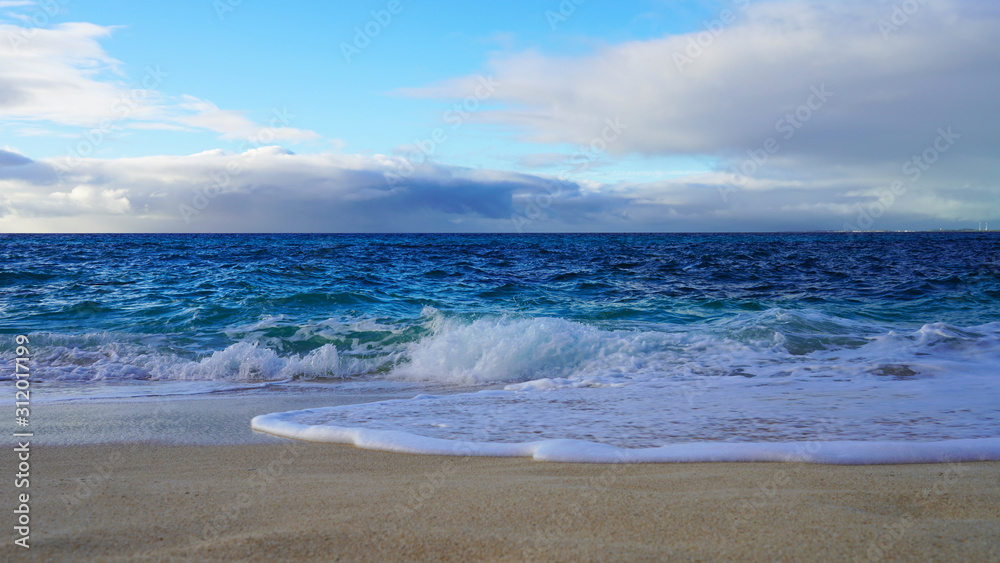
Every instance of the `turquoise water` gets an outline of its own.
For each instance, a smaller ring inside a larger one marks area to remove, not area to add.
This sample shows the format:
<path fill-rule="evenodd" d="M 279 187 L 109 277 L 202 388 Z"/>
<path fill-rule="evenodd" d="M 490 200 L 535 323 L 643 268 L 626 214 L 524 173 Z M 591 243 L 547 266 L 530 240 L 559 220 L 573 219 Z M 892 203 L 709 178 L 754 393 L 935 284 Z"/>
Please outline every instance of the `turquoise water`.
<path fill-rule="evenodd" d="M 507 430 L 484 439 L 515 443 L 533 437 L 581 439 L 633 448 L 702 441 L 885 440 L 990 438 L 999 436 L 1000 294 L 1000 236 L 991 233 L 500 235 L 4 235 L 0 240 L 0 366 L 10 380 L 16 333 L 31 337 L 34 381 L 52 397 L 81 400 L 115 391 L 132 397 L 213 391 L 260 385 L 399 383 L 434 386 L 453 397 L 331 415 L 310 424 L 407 432 L 445 441 L 487 436 L 471 422 L 487 411 L 499 413 Z"/>

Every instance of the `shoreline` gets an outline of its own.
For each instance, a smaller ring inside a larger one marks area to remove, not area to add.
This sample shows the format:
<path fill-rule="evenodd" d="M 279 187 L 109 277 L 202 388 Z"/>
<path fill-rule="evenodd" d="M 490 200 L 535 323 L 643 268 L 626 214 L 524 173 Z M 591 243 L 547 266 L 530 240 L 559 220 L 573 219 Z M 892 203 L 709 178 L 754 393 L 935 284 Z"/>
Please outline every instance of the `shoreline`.
<path fill-rule="evenodd" d="M 211 560 L 291 558 L 313 560 L 432 559 L 594 560 L 678 557 L 714 559 L 815 559 L 819 557 L 871 561 L 890 559 L 995 560 L 1000 558 L 1000 462 L 851 466 L 781 463 L 588 464 L 535 462 L 528 459 L 434 456 L 368 451 L 349 446 L 285 441 L 280 443 L 227 445 L 156 445 L 139 443 L 74 446 L 36 446 L 33 455 L 31 550 L 4 545 L 5 558 L 17 560 L 87 558 L 154 560 L 176 558 Z"/>
<path fill-rule="evenodd" d="M 398 398 L 398 394 L 295 389 L 152 401 L 40 403 L 33 415 L 35 435 L 31 443 L 31 549 L 15 547 L 12 529 L 0 552 L 5 560 L 272 560 L 278 558 L 310 560 L 603 560 L 684 558 L 699 559 L 1000 560 L 1000 462 L 844 466 L 789 462 L 717 462 L 608 464 L 539 462 L 528 458 L 421 455 L 361 449 L 350 445 L 297 441 L 252 431 L 249 419 L 260 413 Z"/>
<path fill-rule="evenodd" d="M 249 422 L 256 415 L 287 410 L 356 404 L 411 397 L 421 391 L 412 389 L 353 389 L 342 386 L 318 386 L 272 387 L 224 393 L 44 402 L 34 404 L 32 424 L 37 442 L 52 445 L 83 445 L 149 443 L 165 445 L 223 445 L 277 443 L 285 439 L 253 431 Z"/>

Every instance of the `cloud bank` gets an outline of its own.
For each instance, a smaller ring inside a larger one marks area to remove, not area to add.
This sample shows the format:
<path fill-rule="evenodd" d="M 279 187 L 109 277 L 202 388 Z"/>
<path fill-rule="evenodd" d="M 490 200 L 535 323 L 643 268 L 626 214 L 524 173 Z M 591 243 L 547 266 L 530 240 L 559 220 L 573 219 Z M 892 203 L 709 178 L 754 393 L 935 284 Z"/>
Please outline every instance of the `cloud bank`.
<path fill-rule="evenodd" d="M 217 150 L 191 155 L 96 160 L 83 153 L 59 159 L 32 159 L 9 147 L 0 151 L 0 231 L 302 232 L 421 231 L 717 231 L 974 228 L 979 220 L 1000 221 L 1000 115 L 995 106 L 1000 87 L 1000 6 L 971 0 L 912 0 L 832 3 L 809 0 L 762 2 L 731 0 L 697 32 L 600 47 L 589 54 L 569 57 L 524 51 L 495 57 L 486 73 L 498 83 L 489 106 L 468 117 L 514 131 L 526 140 L 552 145 L 554 152 L 573 144 L 586 158 L 565 163 L 561 152 L 519 155 L 523 167 L 567 165 L 566 178 L 428 163 L 413 167 L 405 158 L 376 155 L 298 154 L 270 145 L 316 139 L 316 133 L 290 127 L 279 116 L 264 125 L 196 96 L 168 96 L 159 90 L 160 71 L 151 68 L 138 84 L 127 83 L 100 44 L 114 29 L 90 24 L 61 24 L 22 42 L 24 28 L 0 24 L 0 120 L 5 127 L 63 125 L 90 127 L 110 119 L 123 127 L 213 131 L 224 139 L 246 139 L 249 149 L 236 154 Z M 589 163 L 613 169 L 616 158 L 709 156 L 722 164 L 714 171 L 653 182 L 584 180 Z M 402 92 L 410 96 L 462 100 L 482 84 L 482 73 Z"/>
<path fill-rule="evenodd" d="M 661 182 L 607 185 L 504 171 L 471 169 L 427 163 L 414 167 L 402 157 L 345 155 L 331 153 L 299 155 L 272 145 L 234 154 L 216 150 L 192 155 L 110 159 L 31 159 L 9 151 L 0 151 L 0 232 L 436 232 L 679 231 L 734 230 L 743 231 L 840 229 L 872 200 L 867 187 L 839 179 L 811 183 L 806 191 L 798 180 L 769 183 L 767 190 L 720 193 L 730 175 L 713 173 Z M 891 220 L 885 211 L 868 211 L 880 228 L 934 228 L 973 216 L 984 206 L 995 205 L 995 192 L 969 189 L 957 193 L 925 188 L 907 180 L 891 205 Z"/>
<path fill-rule="evenodd" d="M 564 184 L 522 174 L 432 165 L 410 166 L 404 159 L 380 156 L 367 157 L 335 154 L 298 155 L 277 146 L 266 146 L 235 154 L 217 150 L 186 156 L 156 156 L 121 159 L 33 160 L 8 151 L 0 151 L 0 229 L 9 232 L 119 231 L 181 232 L 214 231 L 346 232 L 375 231 L 511 230 L 514 197 L 519 193 L 541 190 L 547 185 Z M 393 173 L 401 180 L 389 182 L 387 173 Z"/>

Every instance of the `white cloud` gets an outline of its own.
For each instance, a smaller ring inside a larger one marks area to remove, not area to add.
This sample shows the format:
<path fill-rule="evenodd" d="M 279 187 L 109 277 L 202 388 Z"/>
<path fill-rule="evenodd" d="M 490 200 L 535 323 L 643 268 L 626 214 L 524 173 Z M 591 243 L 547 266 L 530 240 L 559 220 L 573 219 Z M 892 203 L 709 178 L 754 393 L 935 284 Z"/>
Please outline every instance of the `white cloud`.
<path fill-rule="evenodd" d="M 43 209 L 48 203 L 52 203 L 52 211 L 57 211 L 62 215 L 75 215 L 82 212 L 93 213 L 104 213 L 121 214 L 131 210 L 131 204 L 126 196 L 127 189 L 99 189 L 92 186 L 80 185 L 75 187 L 69 192 L 53 192 L 48 196 L 49 201 L 42 203 Z"/>
<path fill-rule="evenodd" d="M 270 119 L 268 123 L 258 124 L 239 111 L 221 109 L 211 102 L 191 96 L 171 97 L 157 90 L 170 75 L 157 67 L 146 68 L 143 77 L 131 78 L 119 72 L 120 62 L 106 53 L 100 42 L 111 36 L 116 27 L 81 23 L 63 23 L 48 29 L 0 24 L 0 122 L 8 126 L 29 124 L 100 128 L 102 135 L 123 129 L 206 130 L 218 133 L 225 139 L 252 139 L 264 133 L 271 141 L 297 142 L 318 139 L 316 132 L 291 127 L 287 120 Z"/>
<path fill-rule="evenodd" d="M 76 126 L 91 126 L 114 116 L 113 107 L 123 94 L 124 86 L 116 69 L 120 63 L 106 54 L 98 41 L 110 35 L 113 28 L 84 23 L 66 23 L 50 29 L 28 28 L 12 25 L 0 24 L 0 121 L 43 121 Z"/>
<path fill-rule="evenodd" d="M 307 141 L 318 139 L 319 135 L 311 131 L 301 130 L 283 125 L 287 120 L 278 118 L 272 119 L 270 124 L 263 126 L 257 124 L 246 117 L 243 112 L 231 110 L 222 110 L 212 103 L 192 96 L 183 96 L 181 107 L 193 113 L 189 115 L 178 117 L 176 121 L 192 127 L 207 129 L 221 134 L 224 139 L 254 139 L 262 134 L 269 136 L 270 141 L 290 141 L 294 142 Z"/>
<path fill-rule="evenodd" d="M 601 133 L 607 119 L 619 118 L 629 129 L 606 148 L 611 153 L 737 155 L 760 144 L 769 135 L 784 141 L 783 133 L 776 131 L 779 120 L 811 100 L 821 107 L 782 149 L 784 153 L 826 158 L 886 157 L 913 140 L 913 134 L 952 124 L 980 142 L 996 143 L 993 133 L 1000 125 L 1000 112 L 995 111 L 995 92 L 1000 74 L 1000 51 L 993 46 L 1000 29 L 1000 9 L 969 1 L 926 2 L 899 30 L 884 37 L 877 22 L 891 17 L 891 2 L 791 0 L 776 2 L 754 2 L 715 38 L 705 31 L 604 47 L 585 57 L 555 57 L 529 52 L 493 59 L 490 70 L 500 84 L 490 100 L 506 104 L 508 108 L 479 112 L 473 117 L 521 129 L 532 142 L 589 144 Z M 469 76 L 426 88 L 404 90 L 408 95 L 459 98 L 474 90 L 479 76 Z M 823 86 L 834 95 L 818 104 L 812 91 Z"/>
<path fill-rule="evenodd" d="M 549 56 L 533 51 L 495 57 L 487 71 L 499 84 L 490 100 L 501 107 L 475 113 L 471 118 L 513 128 L 530 141 L 601 149 L 602 158 L 630 155 L 708 155 L 720 160 L 719 173 L 710 178 L 679 178 L 676 182 L 599 188 L 606 194 L 621 194 L 624 188 L 654 207 L 627 213 L 633 222 L 653 218 L 678 197 L 673 190 L 681 185 L 715 194 L 715 204 L 702 208 L 706 228 L 718 228 L 725 219 L 732 228 L 769 221 L 777 228 L 841 228 L 844 223 L 832 218 L 858 216 L 858 204 L 875 205 L 893 181 L 905 187 L 878 222 L 883 228 L 934 226 L 941 221 L 967 221 L 979 216 L 1000 215 L 1000 136 L 1000 113 L 996 109 L 996 92 L 1000 86 L 1000 7 L 994 3 L 958 0 L 913 3 L 919 9 L 893 16 L 899 2 L 782 0 L 771 2 L 725 2 L 720 5 L 734 10 L 716 34 L 703 29 L 686 34 L 600 47 L 584 56 Z M 411 96 L 461 99 L 477 86 L 479 74 L 402 92 Z M 904 163 L 927 153 L 935 162 L 916 179 Z M 953 131 L 958 140 L 944 152 L 929 153 L 942 129 Z M 619 120 L 625 130 L 612 140 L 604 134 L 610 120 Z"/>

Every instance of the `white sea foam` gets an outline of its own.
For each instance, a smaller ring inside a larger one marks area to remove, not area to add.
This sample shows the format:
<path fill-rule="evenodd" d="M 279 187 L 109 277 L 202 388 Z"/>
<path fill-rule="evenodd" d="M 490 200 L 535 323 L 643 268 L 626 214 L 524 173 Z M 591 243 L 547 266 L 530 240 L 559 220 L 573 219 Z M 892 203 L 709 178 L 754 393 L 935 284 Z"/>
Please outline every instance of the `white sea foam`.
<path fill-rule="evenodd" d="M 926 445 L 907 450 L 909 444 L 996 439 L 1000 428 L 1000 322 L 965 328 L 936 322 L 909 329 L 846 320 L 817 312 L 775 309 L 697 325 L 642 324 L 635 328 L 591 325 L 563 319 L 504 316 L 461 318 L 427 308 L 419 318 L 392 326 L 366 320 L 335 320 L 299 325 L 274 316 L 234 331 L 228 337 L 244 339 L 206 352 L 185 351 L 165 336 L 126 337 L 103 333 L 78 336 L 32 335 L 34 378 L 51 382 L 153 380 L 159 383 L 200 382 L 219 390 L 308 379 L 364 375 L 407 385 L 443 385 L 452 395 L 267 416 L 254 422 L 258 429 L 299 438 L 386 444 L 385 448 L 417 451 L 429 443 L 425 453 L 467 451 L 529 451 L 540 459 L 555 459 L 553 451 L 579 451 L 578 459 L 600 460 L 610 454 L 637 461 L 689 456 L 693 452 L 726 452 L 722 458 L 756 455 L 775 456 L 796 444 L 842 444 L 836 456 L 859 463 L 872 459 L 868 443 L 898 443 L 893 459 L 930 460 Z M 179 385 L 169 389 L 150 386 L 149 394 L 197 392 L 202 387 Z M 993 448 L 993 442 L 975 441 L 968 448 Z M 484 386 L 504 387 L 470 394 Z M 11 363 L 10 350 L 0 364 Z"/>
<path fill-rule="evenodd" d="M 626 381 L 653 379 L 689 379 L 721 375 L 752 377 L 865 377 L 876 373 L 929 375 L 943 371 L 977 373 L 1000 362 L 1000 322 L 964 330 L 944 323 L 927 324 L 914 333 L 899 333 L 887 329 L 881 334 L 865 334 L 881 327 L 836 319 L 817 313 L 775 309 L 752 315 L 743 315 L 717 325 L 693 329 L 687 326 L 657 326 L 655 330 L 607 330 L 563 319 L 489 317 L 467 322 L 434 314 L 429 323 L 430 335 L 408 346 L 404 361 L 392 371 L 396 378 L 457 384 L 512 383 L 511 390 L 533 387 L 617 386 Z M 803 333 L 806 327 L 823 327 L 813 334 Z"/>
<path fill-rule="evenodd" d="M 558 318 L 486 317 L 470 321 L 447 316 L 427 307 L 413 330 L 366 321 L 344 322 L 331 320 L 296 327 L 276 316 L 232 332 L 232 336 L 244 339 L 207 354 L 184 353 L 165 336 L 137 336 L 103 333 L 78 336 L 32 335 L 41 378 L 60 380 L 191 380 L 272 381 L 290 378 L 341 377 L 386 372 L 395 379 L 458 385 L 511 384 L 511 389 L 616 386 L 643 380 L 692 380 L 716 376 L 773 377 L 870 377 L 874 374 L 923 377 L 939 373 L 975 373 L 1000 362 L 1000 322 L 967 329 L 934 322 L 912 333 L 825 316 L 819 313 L 775 309 L 699 326 L 646 324 L 643 329 L 608 329 Z M 0 354 L 0 365 L 11 363 L 13 349 Z M 377 335 L 361 342 L 356 334 Z M 282 336 L 266 332 L 277 328 Z M 289 348 L 305 351 L 290 354 Z"/>
<path fill-rule="evenodd" d="M 962 439 L 927 442 L 876 441 L 742 442 L 692 442 L 648 448 L 622 448 L 602 443 L 571 439 L 553 439 L 511 443 L 501 442 L 480 442 L 435 438 L 398 431 L 302 424 L 294 421 L 295 417 L 314 411 L 295 411 L 258 416 L 252 419 L 251 426 L 258 431 L 302 440 L 351 444 L 361 448 L 414 454 L 509 457 L 529 457 L 537 461 L 599 463 L 698 462 L 795 462 L 852 465 L 873 464 L 958 462 L 1000 460 L 1000 438 Z"/>
<path fill-rule="evenodd" d="M 410 362 L 396 367 L 394 377 L 457 383 L 509 382 L 505 389 L 268 415 L 253 420 L 257 430 L 301 439 L 353 443 L 362 447 L 422 453 L 531 456 L 542 460 L 579 461 L 688 461 L 795 460 L 828 463 L 893 463 L 1000 458 L 1000 381 L 995 366 L 1000 364 L 1000 322 L 965 329 L 935 322 L 917 330 L 859 336 L 855 327 L 840 327 L 849 340 L 837 342 L 838 326 L 828 327 L 822 335 L 809 335 L 800 329 L 832 319 L 798 319 L 794 313 L 773 310 L 757 317 L 701 331 L 611 331 L 558 319 L 485 318 L 470 322 L 439 321 L 427 337 L 411 346 Z"/>
<path fill-rule="evenodd" d="M 398 366 L 393 373 L 397 378 L 463 384 L 534 380 L 543 377 L 563 378 L 582 373 L 589 373 L 610 376 L 636 371 L 678 337 L 660 332 L 604 331 L 591 326 L 555 318 L 522 319 L 484 318 L 468 323 L 436 315 L 430 323 L 431 335 L 411 345 L 406 355 L 409 361 Z"/>
<path fill-rule="evenodd" d="M 55 381 L 109 381 L 142 380 L 172 381 L 185 380 L 243 382 L 269 382 L 289 380 L 295 377 L 340 377 L 363 373 L 369 369 L 363 362 L 353 358 L 342 358 L 335 346 L 328 344 L 319 347 L 306 354 L 281 356 L 272 349 L 254 342 L 237 342 L 198 360 L 191 360 L 174 353 L 165 352 L 150 344 L 130 343 L 114 340 L 114 335 L 89 335 L 77 342 L 38 347 L 34 360 L 36 367 L 37 379 Z M 12 362 L 11 357 L 0 359 L 0 363 Z"/>

